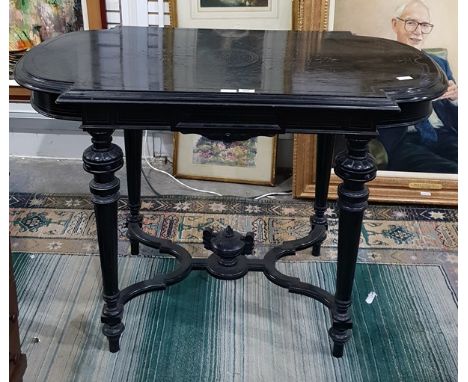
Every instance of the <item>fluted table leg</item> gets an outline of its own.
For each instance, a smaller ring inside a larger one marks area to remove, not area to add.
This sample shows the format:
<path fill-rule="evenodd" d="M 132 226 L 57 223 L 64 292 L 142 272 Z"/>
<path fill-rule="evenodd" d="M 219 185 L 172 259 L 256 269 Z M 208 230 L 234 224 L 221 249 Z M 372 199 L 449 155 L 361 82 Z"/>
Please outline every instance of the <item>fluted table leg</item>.
<path fill-rule="evenodd" d="M 336 280 L 335 303 L 333 310 L 333 324 L 328 333 L 334 342 L 333 351 L 334 357 L 342 357 L 344 345 L 350 338 L 352 323 L 350 312 L 352 289 L 360 239 L 361 228 L 364 212 L 368 204 L 367 202 L 369 193 L 365 183 L 375 178 L 376 168 L 373 158 L 368 152 L 368 144 L 369 138 L 349 136 L 347 140 L 347 151 L 338 155 L 335 164 L 335 173 L 343 180 L 338 189 L 339 222 L 337 276 Z"/>
<path fill-rule="evenodd" d="M 88 133 L 92 136 L 92 145 L 85 150 L 83 154 L 84 169 L 95 176 L 90 185 L 95 212 L 97 233 L 100 256 L 100 260 L 103 282 L 103 298 L 105 303 L 103 308 L 101 320 L 104 324 L 103 333 L 108 337 L 110 352 L 117 352 L 119 348 L 119 338 L 125 327 L 122 322 L 123 306 L 119 300 L 120 292 L 118 286 L 118 257 L 117 214 L 117 204 L 119 197 L 120 181 L 113 174 L 123 166 L 123 152 L 117 145 L 111 143 L 113 130 L 109 129 L 88 129 Z"/>

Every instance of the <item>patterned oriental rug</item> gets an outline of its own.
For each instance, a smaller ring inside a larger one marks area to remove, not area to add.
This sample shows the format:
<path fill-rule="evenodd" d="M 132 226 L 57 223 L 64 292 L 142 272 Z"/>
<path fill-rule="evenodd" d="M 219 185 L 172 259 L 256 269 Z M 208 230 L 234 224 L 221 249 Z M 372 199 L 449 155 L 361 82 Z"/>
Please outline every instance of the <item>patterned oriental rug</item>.
<path fill-rule="evenodd" d="M 107 341 L 101 333 L 101 283 L 93 209 L 89 196 L 68 195 L 10 194 L 10 233 L 19 301 L 22 348 L 28 359 L 25 381 L 345 381 L 457 381 L 457 210 L 443 208 L 372 206 L 366 211 L 354 288 L 352 312 L 355 325 L 343 359 L 331 358 L 327 330 L 331 324 L 328 310 L 310 298 L 292 294 L 268 281 L 263 274 L 252 272 L 241 280 L 231 281 L 216 280 L 205 272 L 195 271 L 184 281 L 165 290 L 140 296 L 125 306 L 124 322 L 126 326 L 119 353 L 112 354 L 107 351 Z M 313 212 L 312 202 L 166 196 L 155 198 L 143 198 L 144 230 L 181 243 L 194 255 L 200 257 L 208 255 L 201 243 L 201 233 L 207 225 L 217 230 L 228 225 L 241 232 L 254 231 L 257 256 L 261 256 L 273 245 L 305 235 L 309 229 L 309 217 Z M 328 210 L 329 233 L 320 258 L 311 257 L 309 249 L 278 263 L 279 270 L 333 292 L 336 268 L 337 218 L 336 205 L 332 204 Z M 173 260 L 159 257 L 143 246 L 141 257 L 129 256 L 129 243 L 125 236 L 126 198 L 119 202 L 120 242 L 120 287 L 148 278 L 156 273 L 169 272 L 175 264 Z M 377 293 L 371 303 L 368 297 L 370 292 Z"/>

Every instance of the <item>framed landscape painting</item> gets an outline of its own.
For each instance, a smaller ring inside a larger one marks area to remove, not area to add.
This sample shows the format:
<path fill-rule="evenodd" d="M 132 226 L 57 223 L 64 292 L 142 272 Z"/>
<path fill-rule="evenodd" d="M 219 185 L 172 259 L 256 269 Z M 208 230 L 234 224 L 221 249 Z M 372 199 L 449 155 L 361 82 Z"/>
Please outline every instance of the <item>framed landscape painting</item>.
<path fill-rule="evenodd" d="M 175 133 L 174 138 L 174 154 L 173 158 L 174 168 L 174 176 L 182 178 L 244 183 L 268 185 L 274 185 L 275 175 L 276 137 L 256 137 L 244 141 L 226 142 L 208 139 L 200 135 Z"/>
<path fill-rule="evenodd" d="M 64 33 L 90 29 L 99 29 L 105 26 L 105 12 L 104 1 L 100 0 L 9 0 L 9 73 L 10 99 L 17 100 L 28 100 L 30 95 L 29 91 L 18 86 L 13 78 L 14 67 L 25 52 L 44 41 Z"/>

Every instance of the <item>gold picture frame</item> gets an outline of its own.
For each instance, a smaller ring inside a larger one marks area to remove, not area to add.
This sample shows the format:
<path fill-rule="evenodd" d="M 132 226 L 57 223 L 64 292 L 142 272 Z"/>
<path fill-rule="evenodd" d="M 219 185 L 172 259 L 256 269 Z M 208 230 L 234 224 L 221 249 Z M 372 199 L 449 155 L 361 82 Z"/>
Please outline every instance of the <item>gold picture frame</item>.
<path fill-rule="evenodd" d="M 257 137 L 244 141 L 229 143 L 210 140 L 196 134 L 189 134 L 175 133 L 173 141 L 173 175 L 179 178 L 193 179 L 273 186 L 275 182 L 276 168 L 276 155 L 277 137 Z"/>
<path fill-rule="evenodd" d="M 86 5 L 87 22 L 89 30 L 102 29 L 107 28 L 107 21 L 105 4 L 105 0 L 86 0 L 81 3 Z M 31 95 L 31 91 L 16 84 L 9 84 L 9 100 L 17 102 L 29 102 Z"/>
<path fill-rule="evenodd" d="M 411 173 L 406 174 L 385 172 L 389 174 L 383 174 L 379 170 L 377 178 L 368 184 L 370 192 L 369 201 L 396 203 L 411 203 L 454 206 L 458 204 L 458 180 L 447 178 L 433 174 L 429 177 L 421 174 Z M 297 198 L 315 198 L 315 177 L 316 135 L 300 134 L 295 134 L 293 144 L 293 196 Z M 294 2 L 293 27 L 297 30 L 328 30 L 328 25 L 330 4 L 328 0 L 297 0 Z M 341 180 L 332 173 L 328 197 L 337 199 L 337 187 Z"/>
<path fill-rule="evenodd" d="M 178 26 L 178 22 L 177 7 L 176 0 L 167 0 L 168 4 L 169 13 L 169 17 L 170 23 L 169 22 L 170 27 L 176 28 Z"/>

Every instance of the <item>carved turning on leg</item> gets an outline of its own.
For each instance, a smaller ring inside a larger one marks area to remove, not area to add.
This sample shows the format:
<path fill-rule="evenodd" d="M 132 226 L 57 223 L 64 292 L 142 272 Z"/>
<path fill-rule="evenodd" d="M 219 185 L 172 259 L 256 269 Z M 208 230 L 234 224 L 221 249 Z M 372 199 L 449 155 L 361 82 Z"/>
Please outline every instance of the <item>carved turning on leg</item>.
<path fill-rule="evenodd" d="M 368 152 L 368 137 L 347 137 L 347 152 L 339 154 L 336 159 L 335 172 L 343 181 L 338 188 L 339 223 L 337 277 L 336 282 L 335 303 L 332 311 L 333 323 L 328 333 L 334 342 L 333 351 L 334 357 L 342 357 L 344 344 L 348 341 L 351 335 L 350 331 L 352 324 L 349 309 L 351 305 L 351 296 L 363 217 L 364 211 L 367 206 L 368 190 L 364 183 L 375 178 L 376 168 L 373 158 Z"/>
<path fill-rule="evenodd" d="M 111 143 L 113 130 L 107 129 L 100 130 L 87 130 L 92 137 L 92 145 L 85 150 L 83 155 L 84 169 L 94 175 L 94 179 L 89 183 L 95 210 L 97 234 L 99 247 L 101 268 L 103 280 L 103 297 L 105 304 L 102 312 L 103 332 L 108 338 L 110 351 L 116 353 L 119 349 L 119 338 L 124 329 L 122 321 L 123 307 L 120 301 L 120 292 L 118 286 L 118 278 L 117 247 L 118 240 L 117 233 L 117 202 L 119 198 L 119 192 L 120 182 L 113 174 L 123 166 L 123 152 L 117 145 Z"/>

